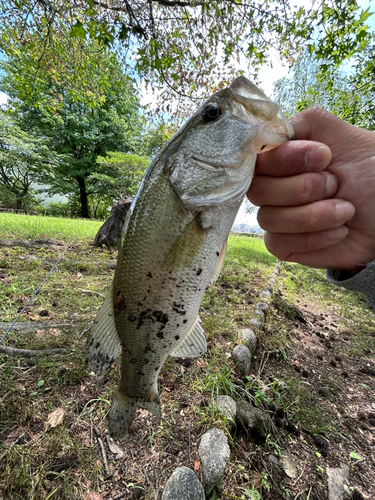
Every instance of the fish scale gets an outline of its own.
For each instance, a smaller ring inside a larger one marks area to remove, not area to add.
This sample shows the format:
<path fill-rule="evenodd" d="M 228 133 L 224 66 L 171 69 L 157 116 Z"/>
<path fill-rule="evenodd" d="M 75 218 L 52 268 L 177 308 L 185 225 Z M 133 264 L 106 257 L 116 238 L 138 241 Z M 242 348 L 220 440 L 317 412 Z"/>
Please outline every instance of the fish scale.
<path fill-rule="evenodd" d="M 202 355 L 207 347 L 198 313 L 203 294 L 209 283 L 217 279 L 224 259 L 227 238 L 241 203 L 251 181 L 257 153 L 270 149 L 292 138 L 292 128 L 277 106 L 244 77 L 240 77 L 228 88 L 213 95 L 189 120 L 165 146 L 148 170 L 126 219 L 113 283 L 92 327 L 85 349 L 86 358 L 91 370 L 103 374 L 122 350 L 121 378 L 114 397 L 109 417 L 110 434 L 117 439 L 129 431 L 137 407 L 145 408 L 160 419 L 161 415 L 157 383 L 158 375 L 168 355 L 191 357 Z"/>

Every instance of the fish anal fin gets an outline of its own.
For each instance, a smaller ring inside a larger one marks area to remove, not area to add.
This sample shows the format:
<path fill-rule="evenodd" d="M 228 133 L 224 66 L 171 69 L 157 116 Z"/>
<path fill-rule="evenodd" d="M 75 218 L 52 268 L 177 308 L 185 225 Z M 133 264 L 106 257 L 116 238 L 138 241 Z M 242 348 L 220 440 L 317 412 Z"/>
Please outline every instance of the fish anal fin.
<path fill-rule="evenodd" d="M 199 251 L 206 236 L 210 228 L 203 228 L 201 222 L 201 217 L 199 213 L 189 224 L 175 241 L 164 260 L 163 265 L 171 270 L 177 271 L 185 268 L 189 266 Z"/>
<path fill-rule="evenodd" d="M 120 344 L 120 339 L 117 332 L 114 316 L 113 295 L 113 286 L 111 285 L 103 304 L 100 309 L 90 331 L 85 347 L 85 357 L 90 369 L 98 375 L 104 374 L 119 354 Z"/>
<path fill-rule="evenodd" d="M 170 354 L 170 356 L 175 357 L 197 357 L 203 354 L 207 351 L 207 345 L 206 340 L 199 316 L 198 316 L 184 339 Z"/>
<path fill-rule="evenodd" d="M 211 284 L 215 283 L 219 277 L 220 274 L 222 269 L 225 257 L 227 247 L 228 237 L 223 243 L 220 252 L 216 265 L 214 272 L 211 278 L 210 283 Z"/>

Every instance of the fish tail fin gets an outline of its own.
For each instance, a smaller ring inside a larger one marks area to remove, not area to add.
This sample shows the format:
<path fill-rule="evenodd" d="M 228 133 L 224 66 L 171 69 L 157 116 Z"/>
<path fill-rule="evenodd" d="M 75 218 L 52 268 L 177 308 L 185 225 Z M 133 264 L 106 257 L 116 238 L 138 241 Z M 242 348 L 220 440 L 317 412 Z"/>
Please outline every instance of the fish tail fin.
<path fill-rule="evenodd" d="M 122 396 L 117 389 L 112 402 L 111 409 L 109 415 L 109 432 L 112 438 L 116 440 L 120 439 L 123 436 L 128 433 L 129 428 L 133 421 L 137 406 L 137 402 L 128 399 Z"/>
<path fill-rule="evenodd" d="M 160 420 L 161 418 L 161 409 L 159 395 L 158 397 L 158 394 L 156 399 L 150 402 L 137 402 L 137 405 L 142 408 L 145 409 L 153 414 L 156 418 Z"/>
<path fill-rule="evenodd" d="M 128 398 L 123 395 L 117 390 L 114 397 L 109 415 L 109 431 L 112 438 L 118 440 L 126 434 L 128 433 L 130 425 L 132 424 L 137 406 L 150 411 L 156 418 L 161 419 L 161 410 L 159 396 L 158 396 L 152 401 L 139 401 Z"/>

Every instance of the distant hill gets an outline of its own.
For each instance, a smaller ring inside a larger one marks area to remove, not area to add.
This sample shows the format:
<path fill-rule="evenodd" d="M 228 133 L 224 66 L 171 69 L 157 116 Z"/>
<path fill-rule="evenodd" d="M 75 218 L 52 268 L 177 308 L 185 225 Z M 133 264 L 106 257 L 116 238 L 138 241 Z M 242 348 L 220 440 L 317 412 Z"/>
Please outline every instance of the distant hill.
<path fill-rule="evenodd" d="M 232 230 L 232 232 L 243 233 L 264 233 L 264 232 L 260 227 L 259 225 L 251 226 L 245 223 L 240 223 L 242 224 L 237 224 L 233 225 Z"/>

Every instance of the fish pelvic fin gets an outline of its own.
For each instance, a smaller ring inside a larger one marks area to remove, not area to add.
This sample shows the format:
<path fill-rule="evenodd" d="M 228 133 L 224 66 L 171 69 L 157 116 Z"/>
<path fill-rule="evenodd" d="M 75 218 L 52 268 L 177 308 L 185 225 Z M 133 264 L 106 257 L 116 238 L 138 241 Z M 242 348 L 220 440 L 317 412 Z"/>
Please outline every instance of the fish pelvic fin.
<path fill-rule="evenodd" d="M 161 410 L 159 397 L 158 394 L 154 401 L 139 401 L 125 396 L 118 390 L 116 390 L 109 415 L 109 433 L 114 440 L 117 440 L 121 438 L 129 432 L 129 428 L 133 421 L 137 407 L 140 407 L 149 411 L 155 415 L 160 421 L 161 417 Z"/>
<path fill-rule="evenodd" d="M 113 294 L 113 286 L 111 285 L 103 304 L 100 309 L 90 331 L 85 348 L 85 355 L 86 361 L 90 369 L 98 375 L 104 374 L 119 354 L 120 344 L 120 339 L 117 332 L 114 317 Z"/>
<path fill-rule="evenodd" d="M 170 354 L 170 356 L 175 357 L 197 357 L 203 354 L 207 351 L 207 345 L 203 330 L 199 316 L 198 316 L 184 339 Z"/>

